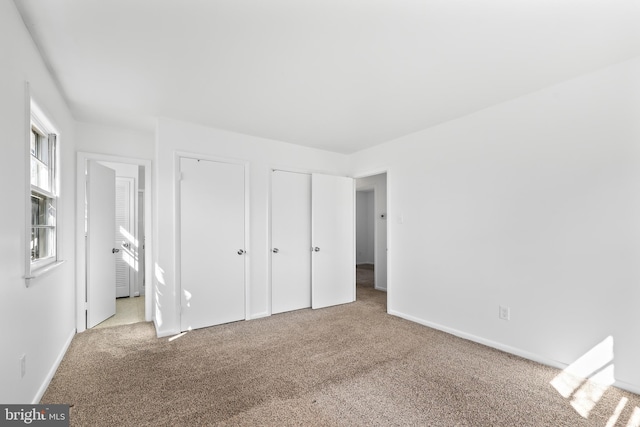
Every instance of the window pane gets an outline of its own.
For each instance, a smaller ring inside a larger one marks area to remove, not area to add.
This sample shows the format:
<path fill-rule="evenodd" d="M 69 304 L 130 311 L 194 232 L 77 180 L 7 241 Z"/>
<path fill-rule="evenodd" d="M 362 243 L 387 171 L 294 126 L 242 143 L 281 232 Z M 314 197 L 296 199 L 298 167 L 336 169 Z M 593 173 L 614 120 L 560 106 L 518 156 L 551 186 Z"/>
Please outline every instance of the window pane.
<path fill-rule="evenodd" d="M 35 186 L 47 191 L 51 192 L 52 188 L 51 181 L 53 176 L 50 161 L 52 154 L 49 145 L 49 139 L 38 132 L 32 129 L 31 136 L 31 185 Z"/>
<path fill-rule="evenodd" d="M 39 155 L 38 157 L 41 162 L 48 168 L 49 164 L 49 146 L 48 139 L 45 137 L 41 135 L 40 134 L 38 139 L 39 145 Z"/>
<path fill-rule="evenodd" d="M 52 191 L 51 186 L 49 168 L 43 163 L 34 157 L 32 155 L 31 160 L 31 185 L 35 186 L 47 191 Z"/>
<path fill-rule="evenodd" d="M 36 131 L 32 129 L 31 136 L 31 155 L 42 162 L 48 166 L 49 164 L 49 143 L 48 138 Z"/>
<path fill-rule="evenodd" d="M 52 226 L 56 226 L 56 213 L 55 200 L 32 192 L 31 199 L 31 225 Z"/>
<path fill-rule="evenodd" d="M 38 182 L 37 186 L 47 191 L 51 191 L 49 179 L 49 172 L 48 167 L 44 164 L 38 161 L 38 173 L 37 171 L 38 177 Z"/>
<path fill-rule="evenodd" d="M 31 225 L 40 225 L 41 212 L 43 208 L 42 203 L 42 198 L 37 196 L 32 193 L 31 198 Z"/>
<path fill-rule="evenodd" d="M 55 228 L 32 228 L 31 239 L 31 261 L 35 261 L 46 258 L 51 257 L 55 255 Z"/>

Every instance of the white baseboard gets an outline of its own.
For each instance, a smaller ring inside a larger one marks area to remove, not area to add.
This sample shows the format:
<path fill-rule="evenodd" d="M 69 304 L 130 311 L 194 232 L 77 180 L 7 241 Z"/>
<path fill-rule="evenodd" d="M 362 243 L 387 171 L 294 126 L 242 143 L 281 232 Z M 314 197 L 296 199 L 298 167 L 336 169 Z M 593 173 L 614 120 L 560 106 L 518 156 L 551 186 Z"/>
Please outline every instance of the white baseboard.
<path fill-rule="evenodd" d="M 559 369 L 565 369 L 569 364 L 552 359 L 544 357 L 540 355 L 526 351 L 497 342 L 451 328 L 432 322 L 425 320 L 393 310 L 389 310 L 388 313 L 425 326 L 448 333 L 455 336 L 506 352 L 538 363 Z M 640 387 L 623 381 L 616 380 L 613 386 L 636 394 L 640 394 Z"/>
<path fill-rule="evenodd" d="M 32 404 L 38 404 L 42 398 L 55 374 L 63 359 L 76 333 L 76 329 L 73 329 L 70 334 L 57 357 L 53 365 L 49 371 L 44 381 L 38 390 L 32 401 Z"/>
<path fill-rule="evenodd" d="M 616 380 L 614 383 L 614 386 L 621 389 L 640 395 L 640 387 L 623 381 Z"/>
<path fill-rule="evenodd" d="M 391 314 L 431 328 L 445 332 L 458 337 L 484 345 L 540 363 L 560 369 L 565 369 L 567 365 L 555 360 L 551 359 L 513 347 L 494 341 L 448 327 L 399 312 L 395 311 L 389 311 L 389 314 Z"/>

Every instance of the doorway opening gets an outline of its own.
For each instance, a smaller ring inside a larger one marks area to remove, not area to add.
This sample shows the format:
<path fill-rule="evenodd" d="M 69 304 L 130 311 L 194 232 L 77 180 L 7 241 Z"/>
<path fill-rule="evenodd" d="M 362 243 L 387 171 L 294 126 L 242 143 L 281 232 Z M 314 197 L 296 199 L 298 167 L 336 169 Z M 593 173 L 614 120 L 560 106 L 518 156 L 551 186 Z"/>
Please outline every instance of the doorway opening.
<path fill-rule="evenodd" d="M 141 297 L 121 297 L 116 299 L 116 309 L 115 314 L 93 327 L 92 329 L 98 329 L 116 326 L 145 322 L 145 315 L 144 296 Z"/>
<path fill-rule="evenodd" d="M 356 277 L 357 296 L 371 290 L 384 293 L 384 299 L 386 303 L 387 279 L 387 172 L 355 179 L 356 191 Z"/>
<path fill-rule="evenodd" d="M 88 153 L 78 153 L 77 198 L 78 203 L 77 222 L 77 331 L 81 332 L 90 327 L 105 327 L 151 320 L 151 291 L 148 285 L 151 281 L 151 244 L 151 211 L 150 206 L 151 174 L 150 161 L 117 157 Z M 98 181 L 98 176 L 93 177 L 87 176 L 93 168 L 88 167 L 93 164 L 109 173 L 100 179 L 102 187 L 94 187 L 94 181 Z M 98 230 L 93 226 L 101 215 L 100 210 L 110 213 L 105 220 L 110 231 Z M 96 251 L 99 234 L 106 235 L 106 247 Z M 104 265 L 110 275 L 97 286 L 95 278 L 103 276 Z M 109 191 L 98 191 L 104 187 Z"/>

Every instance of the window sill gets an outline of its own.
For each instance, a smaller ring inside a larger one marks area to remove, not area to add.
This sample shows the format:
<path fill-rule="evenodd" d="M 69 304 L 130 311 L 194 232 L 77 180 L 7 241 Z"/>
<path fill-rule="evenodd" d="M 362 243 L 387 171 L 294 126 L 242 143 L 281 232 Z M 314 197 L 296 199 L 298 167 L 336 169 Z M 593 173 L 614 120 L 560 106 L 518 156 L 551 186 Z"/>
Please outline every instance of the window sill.
<path fill-rule="evenodd" d="M 36 269 L 30 272 L 30 274 L 24 277 L 27 285 L 27 288 L 31 280 L 42 276 L 50 272 L 66 262 L 63 260 L 59 260 L 46 265 Z"/>

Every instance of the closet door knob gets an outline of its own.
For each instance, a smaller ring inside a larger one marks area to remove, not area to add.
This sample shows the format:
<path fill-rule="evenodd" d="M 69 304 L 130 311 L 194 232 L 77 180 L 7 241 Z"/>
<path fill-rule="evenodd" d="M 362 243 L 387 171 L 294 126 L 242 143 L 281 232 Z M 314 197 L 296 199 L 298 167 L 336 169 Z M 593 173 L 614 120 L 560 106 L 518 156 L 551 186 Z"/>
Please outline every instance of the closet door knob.
<path fill-rule="evenodd" d="M 315 247 L 313 248 L 314 252 L 319 252 L 320 250 L 320 248 L 319 247 Z"/>
<path fill-rule="evenodd" d="M 237 251 L 238 256 L 239 255 L 242 255 L 246 252 L 242 249 L 241 249 Z"/>
<path fill-rule="evenodd" d="M 120 250 L 121 249 L 113 248 L 112 249 L 112 253 L 114 254 L 119 252 Z"/>
<path fill-rule="evenodd" d="M 277 248 L 273 248 L 272 251 L 274 253 L 278 253 L 279 251 L 279 249 Z"/>

